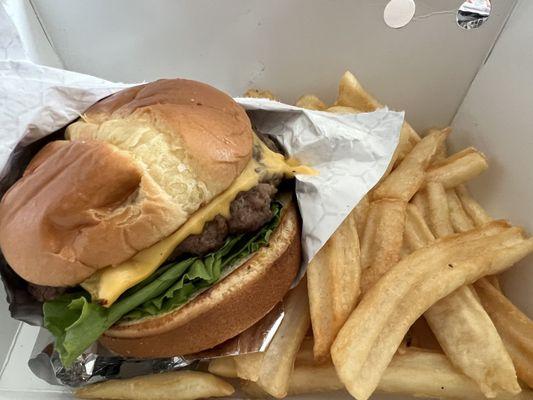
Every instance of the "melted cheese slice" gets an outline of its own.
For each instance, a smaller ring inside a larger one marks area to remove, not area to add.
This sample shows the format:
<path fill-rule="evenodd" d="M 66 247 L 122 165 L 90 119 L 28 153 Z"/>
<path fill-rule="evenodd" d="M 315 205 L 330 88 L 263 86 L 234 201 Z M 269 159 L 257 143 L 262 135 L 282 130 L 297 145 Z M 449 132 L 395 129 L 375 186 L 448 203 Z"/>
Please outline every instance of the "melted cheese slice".
<path fill-rule="evenodd" d="M 275 174 L 282 174 L 287 177 L 292 177 L 295 173 L 306 174 L 315 174 L 314 169 L 301 165 L 295 160 L 287 160 L 280 154 L 273 152 L 261 141 L 255 136 L 254 141 L 254 152 L 259 151 L 261 155 L 259 162 L 252 158 L 241 174 L 232 184 L 229 188 L 195 213 L 174 233 L 165 239 L 139 252 L 132 258 L 118 265 L 108 267 L 98 271 L 80 285 L 91 294 L 93 301 L 98 301 L 107 307 L 114 303 L 118 297 L 128 289 L 139 283 L 151 275 L 158 267 L 162 265 L 180 243 L 190 235 L 201 233 L 205 224 L 215 218 L 217 213 L 229 219 L 230 213 L 230 204 L 235 199 L 239 192 L 248 191 L 259 183 L 263 177 Z"/>

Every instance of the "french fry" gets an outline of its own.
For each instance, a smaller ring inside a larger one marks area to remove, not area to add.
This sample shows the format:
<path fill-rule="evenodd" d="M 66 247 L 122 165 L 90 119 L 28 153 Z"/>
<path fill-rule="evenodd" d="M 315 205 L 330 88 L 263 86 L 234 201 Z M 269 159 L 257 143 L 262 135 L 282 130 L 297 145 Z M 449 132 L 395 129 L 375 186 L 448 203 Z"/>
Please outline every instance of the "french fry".
<path fill-rule="evenodd" d="M 426 187 L 429 209 L 429 220 L 431 224 L 432 230 L 437 237 L 444 237 L 453 234 L 454 232 L 451 221 L 446 192 L 443 186 L 440 182 L 428 182 Z"/>
<path fill-rule="evenodd" d="M 485 400 L 486 398 L 474 382 L 456 370 L 443 354 L 415 349 L 409 349 L 405 354 L 395 355 L 382 377 L 377 388 L 377 392 L 383 392 L 431 398 L 473 400 Z M 289 387 L 289 395 L 294 396 L 313 393 L 321 393 L 342 390 L 344 387 L 337 375 L 334 367 L 330 362 L 319 365 L 296 366 L 292 374 Z M 531 399 L 532 392 L 524 390 L 519 395 L 512 395 L 504 393 L 496 395 L 495 400 L 522 400 Z M 252 398 L 264 398 L 268 396 L 256 385 L 246 383 L 243 388 L 246 394 Z"/>
<path fill-rule="evenodd" d="M 356 78 L 351 72 L 347 71 L 341 78 L 339 85 L 339 91 L 335 106 L 344 106 L 351 107 L 362 112 L 370 112 L 383 107 L 378 101 L 363 88 Z M 404 122 L 401 129 L 399 143 L 393 157 L 392 165 L 402 160 L 420 140 L 420 137 L 408 123 Z"/>
<path fill-rule="evenodd" d="M 360 244 L 360 258 L 361 268 L 364 269 L 369 267 L 372 261 L 373 255 L 373 250 L 376 233 L 380 218 L 380 211 L 378 206 L 374 205 L 373 207 L 369 207 L 363 233 L 361 237 Z"/>
<path fill-rule="evenodd" d="M 511 359 L 495 327 L 470 286 L 463 286 L 438 302 L 426 311 L 425 316 L 428 323 L 451 362 L 464 373 L 480 385 L 480 389 L 488 397 L 493 397 L 499 392 L 518 393 L 520 388 L 516 379 L 516 372 Z"/>
<path fill-rule="evenodd" d="M 343 389 L 344 385 L 341 383 L 331 362 L 327 362 L 319 365 L 312 365 L 296 366 L 291 376 L 289 390 L 289 395 L 293 396 L 310 393 L 316 393 L 331 392 Z"/>
<path fill-rule="evenodd" d="M 278 99 L 273 93 L 268 90 L 254 89 L 248 89 L 245 93 L 243 97 L 256 98 L 264 98 L 276 101 L 278 101 Z"/>
<path fill-rule="evenodd" d="M 295 359 L 295 365 L 305 365 L 316 364 L 313 351 L 314 343 L 313 339 L 307 336 L 302 342 Z"/>
<path fill-rule="evenodd" d="M 428 323 L 441 346 L 453 364 L 480 385 L 481 390 L 488 396 L 493 396 L 500 390 L 515 394 L 520 389 L 516 380 L 516 374 L 511 360 L 491 320 L 476 298 L 470 286 L 462 286 L 430 307 L 424 315 Z M 424 239 L 430 240 L 425 223 L 417 213 L 413 205 L 409 208 L 406 226 L 406 239 L 414 250 L 424 245 Z M 442 185 L 437 184 L 438 192 L 438 198 L 432 201 L 432 186 L 428 185 L 427 189 L 430 200 L 430 210 L 432 210 L 432 203 L 442 203 L 447 201 Z M 441 211 L 435 218 L 446 220 L 449 216 L 446 203 Z M 437 231 L 439 236 L 448 236 L 448 229 Z M 416 242 L 412 237 L 411 230 L 415 232 Z M 440 222 L 435 220 L 434 226 L 439 226 Z M 430 212 L 430 216 L 434 217 L 434 213 Z"/>
<path fill-rule="evenodd" d="M 488 282 L 495 288 L 500 292 L 502 292 L 503 293 L 499 279 L 500 278 L 496 275 L 489 275 L 483 278 L 484 279 Z"/>
<path fill-rule="evenodd" d="M 382 107 L 382 105 L 371 95 L 365 91 L 354 75 L 350 72 L 346 71 L 341 78 L 339 84 L 339 90 L 337 99 L 334 105 L 347 106 L 352 107 L 363 112 L 370 112 Z"/>
<path fill-rule="evenodd" d="M 354 212 L 351 212 L 319 252 L 315 256 L 308 266 L 307 277 L 310 311 L 314 340 L 314 354 L 317 361 L 328 359 L 331 345 L 338 332 L 355 306 L 360 290 L 360 283 L 361 271 L 359 243 Z"/>
<path fill-rule="evenodd" d="M 416 205 L 411 203 L 407 205 L 406 214 L 405 231 L 404 233 L 405 241 L 409 248 L 413 251 L 417 250 L 425 246 L 434 241 L 435 237 L 427 225 L 422 214 Z"/>
<path fill-rule="evenodd" d="M 447 158 L 448 151 L 447 150 L 447 145 L 446 140 L 439 145 L 439 146 L 436 151 L 434 158 L 433 157 L 433 162 L 439 162 Z M 448 136 L 451 132 L 451 127 L 447 127 L 443 129 L 438 129 L 434 128 L 429 130 L 427 133 L 428 134 L 432 133 L 436 131 L 444 131 Z"/>
<path fill-rule="evenodd" d="M 337 106 L 332 106 L 326 109 L 325 111 L 334 113 L 343 114 L 355 114 L 360 113 L 360 111 L 352 107 L 335 105 Z"/>
<path fill-rule="evenodd" d="M 406 203 L 401 200 L 389 199 L 382 199 L 371 202 L 370 207 L 368 221 L 363 238 L 362 251 L 362 268 L 361 289 L 363 293 L 369 289 L 377 280 L 395 264 L 399 261 L 403 241 L 406 207 Z"/>
<path fill-rule="evenodd" d="M 314 110 L 318 110 L 322 111 L 326 109 L 327 107 L 325 103 L 316 96 L 311 94 L 310 94 L 302 96 L 298 99 L 295 105 L 298 107 Z"/>
<path fill-rule="evenodd" d="M 446 193 L 451 223 L 455 232 L 465 232 L 474 228 L 474 224 L 470 218 L 466 213 L 456 192 L 454 189 L 448 189 Z"/>
<path fill-rule="evenodd" d="M 241 384 L 240 388 L 246 395 L 245 399 L 271 399 L 272 397 L 266 392 L 255 382 L 243 381 Z"/>
<path fill-rule="evenodd" d="M 496 288 L 490 284 L 485 277 L 476 282 L 474 286 L 483 306 L 490 316 L 502 338 L 509 353 L 513 361 L 519 378 L 531 388 L 533 388 L 533 321 L 530 319 L 515 306 Z"/>
<path fill-rule="evenodd" d="M 378 386 L 377 390 L 381 392 L 406 394 L 420 397 L 450 399 L 475 400 L 485 400 L 486 398 L 475 383 L 456 369 L 443 354 L 412 349 L 402 355 L 395 355 L 392 361 L 387 368 Z M 529 391 L 523 391 L 518 394 L 500 393 L 495 396 L 494 400 L 520 400 L 531 399 L 533 393 Z"/>
<path fill-rule="evenodd" d="M 354 215 L 355 220 L 358 234 L 359 238 L 363 237 L 365 226 L 368 215 L 370 204 L 369 196 L 367 193 L 360 201 L 355 207 L 352 212 Z"/>
<path fill-rule="evenodd" d="M 223 380 L 211 374 L 197 371 L 183 370 L 135 377 L 130 379 L 112 380 L 83 387 L 75 390 L 75 396 L 82 399 L 105 399 L 128 400 L 191 400 L 212 397 L 225 397 L 234 393 L 233 387 Z"/>
<path fill-rule="evenodd" d="M 208 370 L 211 373 L 215 375 L 231 378 L 238 378 L 234 357 L 230 356 L 227 357 L 221 357 L 212 359 L 209 361 Z"/>
<path fill-rule="evenodd" d="M 426 178 L 426 170 L 430 164 L 437 149 L 447 136 L 446 132 L 438 131 L 424 137 L 405 157 L 402 161 L 373 191 L 373 198 L 376 199 L 388 198 L 401 200 L 405 202 L 409 202 L 415 193 L 422 187 Z"/>
<path fill-rule="evenodd" d="M 247 380 L 254 381 L 254 382 L 258 380 L 264 354 L 263 352 L 257 352 L 251 353 L 238 355 L 234 357 L 234 361 L 236 373 L 239 378 Z"/>
<path fill-rule="evenodd" d="M 488 164 L 484 155 L 480 152 L 473 148 L 467 148 L 430 167 L 427 171 L 426 179 L 428 182 L 433 181 L 442 183 L 446 189 L 453 188 L 479 175 L 488 168 Z"/>
<path fill-rule="evenodd" d="M 236 361 L 244 356 L 248 356 L 245 353 L 244 355 L 230 356 L 214 358 L 209 361 L 208 370 L 212 374 L 229 378 L 235 378 L 248 379 L 243 376 L 238 374 L 237 365 Z M 295 358 L 295 366 L 306 365 L 314 365 L 316 364 L 313 353 L 313 342 L 312 338 L 305 337 Z M 250 353 L 256 355 L 263 354 L 261 353 Z M 258 379 L 251 379 L 251 381 L 255 381 Z"/>
<path fill-rule="evenodd" d="M 406 244 L 404 239 L 400 252 L 400 259 L 407 257 L 411 252 L 409 247 Z M 405 235 L 405 232 L 404 233 Z"/>
<path fill-rule="evenodd" d="M 425 188 L 421 188 L 413 197 L 411 200 L 412 204 L 416 205 L 424 220 L 427 221 L 429 220 L 429 207 L 427 199 L 427 194 Z"/>
<path fill-rule="evenodd" d="M 465 210 L 468 215 L 472 220 L 476 226 L 481 226 L 493 220 L 489 215 L 470 194 L 467 189 L 465 185 L 458 185 L 456 189 L 457 194 Z"/>
<path fill-rule="evenodd" d="M 487 274 L 497 273 L 509 267 L 533 251 L 533 239 L 524 239 L 520 229 L 509 227 L 506 223 L 499 221 L 468 232 L 448 237 L 416 251 L 401 261 L 392 268 L 366 293 L 337 336 L 331 350 L 332 359 L 340 378 L 350 393 L 359 400 L 366 400 L 376 388 L 380 379 L 407 331 L 417 318 L 432 305 L 462 285 L 471 283 Z"/>
<path fill-rule="evenodd" d="M 257 383 L 261 388 L 274 397 L 281 398 L 286 396 L 288 391 L 290 376 L 298 350 L 307 332 L 310 323 L 309 308 L 306 281 L 302 280 L 298 286 L 290 291 L 284 301 L 284 309 L 285 315 L 279 328 L 264 355 Z"/>
<path fill-rule="evenodd" d="M 456 189 L 449 189 L 446 193 L 448 197 L 448 204 L 450 208 L 450 215 L 455 232 L 465 232 L 474 228 L 474 225 L 478 226 L 482 226 L 488 222 L 492 221 L 492 219 L 482 207 L 472 198 L 463 185 L 459 185 Z M 474 223 L 467 214 L 463 206 L 463 203 L 457 194 L 458 191 L 462 191 L 465 201 L 469 206 L 471 214 L 475 216 L 476 222 Z M 483 279 L 485 279 L 501 292 L 502 289 L 497 275 L 488 275 Z"/>

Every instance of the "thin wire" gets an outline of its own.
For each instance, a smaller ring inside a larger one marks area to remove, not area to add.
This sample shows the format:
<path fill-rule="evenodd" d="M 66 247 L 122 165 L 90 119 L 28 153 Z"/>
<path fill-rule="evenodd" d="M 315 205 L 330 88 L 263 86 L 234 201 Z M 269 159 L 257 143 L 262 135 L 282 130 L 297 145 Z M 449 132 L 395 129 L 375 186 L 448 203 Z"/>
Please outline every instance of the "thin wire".
<path fill-rule="evenodd" d="M 419 16 L 415 16 L 412 20 L 424 19 L 435 15 L 446 14 L 453 14 L 457 13 L 457 12 L 456 8 L 455 10 L 448 10 L 436 11 L 426 14 L 421 15 Z"/>

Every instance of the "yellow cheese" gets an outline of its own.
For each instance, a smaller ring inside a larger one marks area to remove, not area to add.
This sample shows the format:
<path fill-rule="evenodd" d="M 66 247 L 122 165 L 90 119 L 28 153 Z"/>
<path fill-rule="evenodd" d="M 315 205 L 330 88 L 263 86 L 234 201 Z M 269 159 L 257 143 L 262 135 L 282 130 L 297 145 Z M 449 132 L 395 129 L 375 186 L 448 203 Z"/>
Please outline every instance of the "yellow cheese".
<path fill-rule="evenodd" d="M 95 273 L 80 285 L 91 294 L 93 301 L 98 301 L 107 307 L 114 303 L 119 296 L 127 290 L 150 276 L 170 255 L 175 248 L 189 235 L 201 233 L 205 223 L 211 221 L 219 214 L 227 218 L 230 216 L 230 204 L 240 192 L 249 190 L 258 184 L 263 177 L 275 174 L 282 174 L 291 178 L 295 173 L 312 174 L 316 172 L 308 167 L 300 165 L 296 160 L 287 160 L 280 154 L 273 152 L 258 138 L 254 138 L 255 152 L 260 152 L 259 160 L 251 159 L 245 169 L 229 188 L 195 213 L 174 233 L 165 239 L 139 252 L 135 256 L 119 265 L 107 267 Z"/>

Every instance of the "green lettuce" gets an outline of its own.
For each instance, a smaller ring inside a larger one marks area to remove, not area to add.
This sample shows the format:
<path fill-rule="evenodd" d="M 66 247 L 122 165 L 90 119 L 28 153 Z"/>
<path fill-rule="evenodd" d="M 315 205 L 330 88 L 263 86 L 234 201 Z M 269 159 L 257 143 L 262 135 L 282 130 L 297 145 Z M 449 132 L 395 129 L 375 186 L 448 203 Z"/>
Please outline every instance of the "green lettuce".
<path fill-rule="evenodd" d="M 145 280 L 127 291 L 110 308 L 105 308 L 98 304 L 91 302 L 89 294 L 85 292 L 69 293 L 43 304 L 44 326 L 55 336 L 55 349 L 59 353 L 62 363 L 67 367 L 108 329 L 121 319 L 132 320 L 167 312 L 183 304 L 197 292 L 216 283 L 225 269 L 240 262 L 267 244 L 270 236 L 279 223 L 281 215 L 281 203 L 273 202 L 271 207 L 274 215 L 271 221 L 256 233 L 239 235 L 228 238 L 222 247 L 216 251 L 203 257 L 192 257 L 160 267 L 155 273 Z"/>

